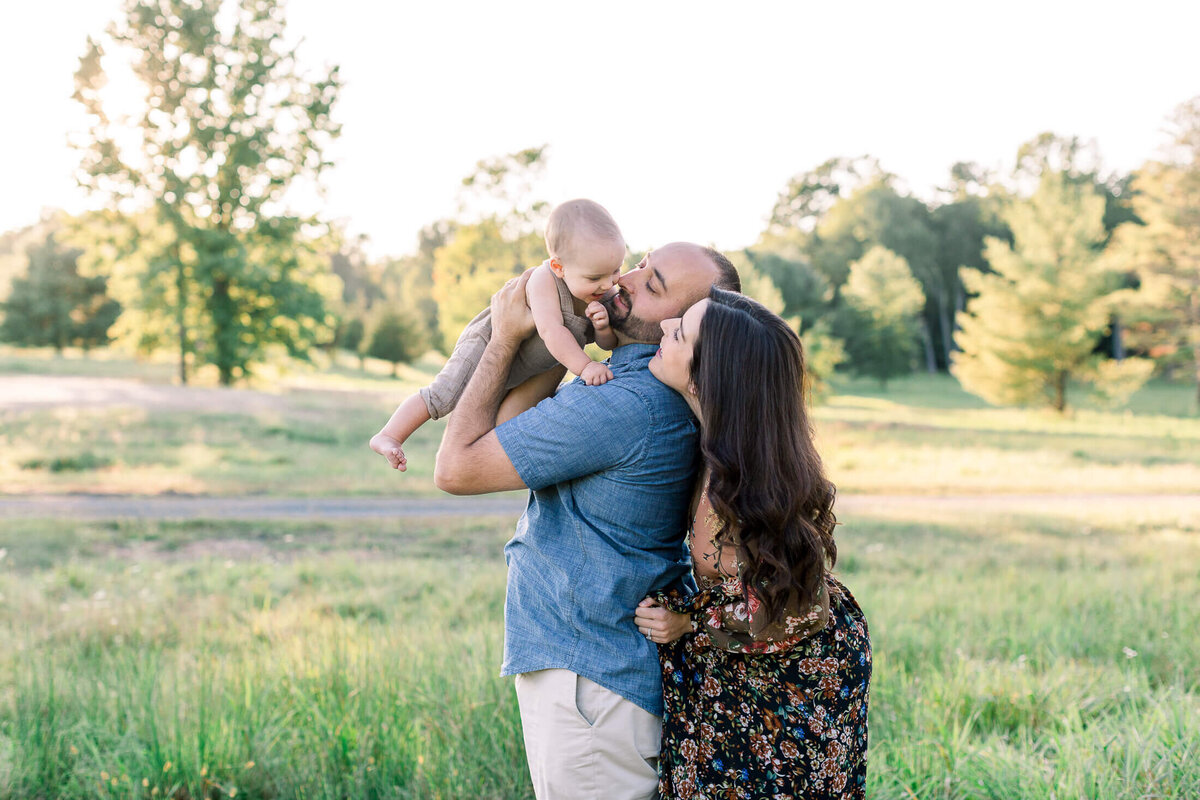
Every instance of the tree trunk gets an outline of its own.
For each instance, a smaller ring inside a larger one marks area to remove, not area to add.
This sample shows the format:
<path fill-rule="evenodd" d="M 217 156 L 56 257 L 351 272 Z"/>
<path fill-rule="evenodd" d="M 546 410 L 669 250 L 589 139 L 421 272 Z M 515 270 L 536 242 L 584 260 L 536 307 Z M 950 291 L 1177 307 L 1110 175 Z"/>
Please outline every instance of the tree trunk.
<path fill-rule="evenodd" d="M 397 368 L 398 370 L 398 362 L 392 362 L 392 370 L 391 375 L 394 379 L 398 377 Z"/>
<path fill-rule="evenodd" d="M 925 352 L 927 370 L 929 374 L 934 374 L 938 371 L 937 366 L 936 357 L 934 352 L 932 338 L 928 323 L 928 319 L 922 316 L 922 336 Z"/>
<path fill-rule="evenodd" d="M 228 277 L 217 277 L 213 280 L 211 305 L 213 325 L 213 346 L 215 353 L 214 361 L 219 371 L 219 383 L 223 386 L 230 386 L 233 382 L 233 372 L 236 356 L 236 343 L 232 334 L 234 311 L 230 294 L 230 283 Z"/>
<path fill-rule="evenodd" d="M 1195 344 L 1193 348 L 1194 363 L 1195 369 L 1196 392 L 1197 410 L 1200 411 L 1200 344 Z M 1197 335 L 1192 338 L 1200 343 L 1200 331 L 1197 331 Z"/>
<path fill-rule="evenodd" d="M 1059 371 L 1056 376 L 1055 381 L 1055 397 L 1054 406 L 1055 410 L 1061 413 L 1065 412 L 1066 406 L 1066 390 L 1068 373 L 1065 371 Z"/>
<path fill-rule="evenodd" d="M 1195 370 L 1197 410 L 1200 411 L 1200 292 L 1193 292 L 1190 304 L 1191 315 L 1190 334 Z"/>
<path fill-rule="evenodd" d="M 954 348 L 953 337 L 953 313 L 949 305 L 945 292 L 941 292 L 938 297 L 939 319 L 942 337 L 943 351 L 947 370 L 951 362 L 951 354 Z"/>
<path fill-rule="evenodd" d="M 180 256 L 178 245 L 174 245 L 171 250 L 171 256 L 175 263 L 177 296 L 176 311 L 176 318 L 179 341 L 179 374 L 181 385 L 187 385 L 188 377 L 186 357 L 188 348 L 188 334 L 186 324 L 186 312 L 188 297 L 185 272 Z"/>
<path fill-rule="evenodd" d="M 1114 315 L 1111 326 L 1112 346 L 1112 357 L 1119 362 L 1123 361 L 1125 357 L 1125 349 L 1123 339 L 1123 330 L 1119 316 Z"/>

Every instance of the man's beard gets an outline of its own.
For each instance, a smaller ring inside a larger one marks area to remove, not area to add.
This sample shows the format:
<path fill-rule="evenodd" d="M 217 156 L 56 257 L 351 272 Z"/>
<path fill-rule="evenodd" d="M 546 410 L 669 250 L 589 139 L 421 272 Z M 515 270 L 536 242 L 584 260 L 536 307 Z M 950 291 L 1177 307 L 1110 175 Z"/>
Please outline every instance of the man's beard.
<path fill-rule="evenodd" d="M 662 330 L 659 324 L 649 322 L 633 314 L 629 304 L 628 294 L 621 287 L 616 287 L 616 291 L 611 292 L 600 300 L 608 312 L 610 328 L 621 334 L 626 340 L 635 342 L 658 343 L 662 336 Z M 614 304 L 618 295 L 622 297 L 624 308 L 619 308 Z"/>

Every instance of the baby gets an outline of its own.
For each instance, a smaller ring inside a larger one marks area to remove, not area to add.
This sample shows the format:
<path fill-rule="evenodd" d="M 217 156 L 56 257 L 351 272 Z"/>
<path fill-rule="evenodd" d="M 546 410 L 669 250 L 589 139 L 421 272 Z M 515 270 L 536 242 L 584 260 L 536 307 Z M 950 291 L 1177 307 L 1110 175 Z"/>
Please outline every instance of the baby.
<path fill-rule="evenodd" d="M 585 311 L 589 304 L 600 299 L 618 280 L 627 247 L 611 215 L 599 204 L 582 198 L 561 204 L 551 212 L 544 238 L 550 259 L 534 270 L 526 284 L 526 295 L 538 332 L 521 344 L 508 377 L 506 390 L 561 364 L 591 386 L 603 384 L 613 377 L 606 364 L 593 361 L 582 349 L 591 340 L 608 351 L 616 346 L 616 336 L 608 324 L 607 313 L 599 312 L 590 320 Z M 464 328 L 447 363 L 430 385 L 405 400 L 370 442 L 370 447 L 388 460 L 393 468 L 405 471 L 408 462 L 401 446 L 422 423 L 445 416 L 455 407 L 480 360 L 491 334 L 490 308 L 486 308 Z"/>

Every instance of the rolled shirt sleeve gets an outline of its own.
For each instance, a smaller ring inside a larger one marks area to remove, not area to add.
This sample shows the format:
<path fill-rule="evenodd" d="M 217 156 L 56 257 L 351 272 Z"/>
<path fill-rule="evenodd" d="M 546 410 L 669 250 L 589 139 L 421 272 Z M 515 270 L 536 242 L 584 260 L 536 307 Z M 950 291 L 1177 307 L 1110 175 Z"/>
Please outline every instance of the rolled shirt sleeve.
<path fill-rule="evenodd" d="M 618 387 L 588 387 L 577 379 L 552 397 L 498 427 L 495 434 L 525 485 L 536 490 L 634 462 L 642 456 L 651 415 L 640 395 Z"/>

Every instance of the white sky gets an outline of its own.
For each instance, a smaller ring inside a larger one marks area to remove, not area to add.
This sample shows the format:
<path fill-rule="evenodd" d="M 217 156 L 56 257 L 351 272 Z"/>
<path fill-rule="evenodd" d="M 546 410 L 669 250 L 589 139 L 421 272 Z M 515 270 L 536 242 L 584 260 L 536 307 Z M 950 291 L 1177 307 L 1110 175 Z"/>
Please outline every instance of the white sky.
<path fill-rule="evenodd" d="M 1200 93 L 1200 3 L 1196 0 L 1121 2 L 798 2 L 528 2 L 290 0 L 290 31 L 305 38 L 301 61 L 311 66 L 338 63 L 347 84 L 336 112 L 345 129 L 332 153 L 338 165 L 326 176 L 325 214 L 370 237 L 375 255 L 409 253 L 421 225 L 454 212 L 458 182 L 483 158 L 549 142 L 546 200 L 591 197 L 612 210 L 634 250 L 684 238 L 730 249 L 753 243 L 788 177 L 834 156 L 870 153 L 918 194 L 927 197 L 957 159 L 1008 167 L 1020 143 L 1044 130 L 1096 139 L 1107 169 L 1130 170 L 1161 145 L 1164 119 L 1175 105 Z M 6 111 L 0 134 L 0 231 L 33 222 L 43 207 L 83 208 L 84 201 L 71 176 L 78 157 L 66 146 L 66 132 L 81 119 L 69 94 L 86 35 L 99 32 L 121 7 L 117 0 L 50 0 L 8 5 L 0 19 L 0 71 Z"/>

